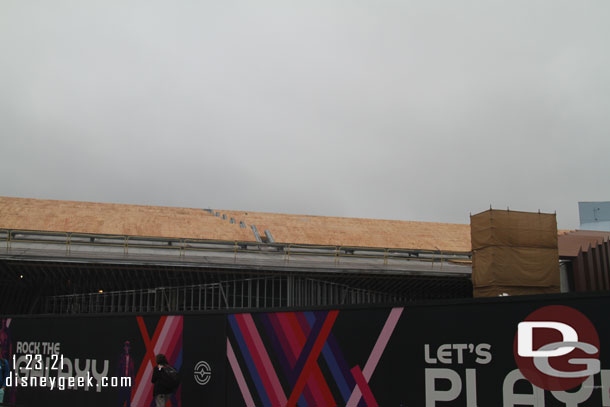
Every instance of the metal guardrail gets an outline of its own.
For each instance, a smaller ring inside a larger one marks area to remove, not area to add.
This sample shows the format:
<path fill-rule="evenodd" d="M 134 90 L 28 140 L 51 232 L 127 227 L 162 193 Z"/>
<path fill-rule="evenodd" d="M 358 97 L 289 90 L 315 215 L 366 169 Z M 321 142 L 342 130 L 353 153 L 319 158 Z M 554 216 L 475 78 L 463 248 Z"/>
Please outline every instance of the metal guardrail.
<path fill-rule="evenodd" d="M 370 304 L 406 300 L 402 295 L 375 290 L 354 287 L 340 283 L 290 275 L 281 275 L 222 281 L 211 283 L 181 286 L 111 291 L 50 296 L 44 298 L 42 313 L 55 314 L 101 313 L 205 311 L 210 310 L 262 308 L 274 307 L 347 305 Z"/>
<path fill-rule="evenodd" d="M 124 254 L 128 254 L 130 249 L 154 249 L 177 252 L 179 256 L 186 256 L 188 252 L 204 252 L 249 253 L 275 255 L 283 255 L 288 262 L 291 256 L 320 256 L 340 258 L 383 259 L 385 265 L 390 260 L 396 260 L 428 262 L 451 262 L 459 264 L 469 264 L 471 260 L 471 252 L 448 252 L 429 250 L 349 246 L 314 245 L 308 244 L 276 243 L 179 238 L 149 237 L 143 236 L 95 234 L 71 232 L 60 232 L 8 229 L 0 229 L 0 242 L 4 241 L 8 250 L 15 243 L 48 244 L 65 245 L 67 254 L 75 247 L 106 247 L 123 248 Z"/>

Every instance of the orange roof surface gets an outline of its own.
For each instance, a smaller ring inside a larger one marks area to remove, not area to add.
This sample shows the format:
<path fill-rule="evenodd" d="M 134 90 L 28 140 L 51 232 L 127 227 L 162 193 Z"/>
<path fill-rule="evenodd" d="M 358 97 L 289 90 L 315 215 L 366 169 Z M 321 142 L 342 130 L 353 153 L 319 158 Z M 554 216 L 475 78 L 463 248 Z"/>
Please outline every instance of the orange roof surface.
<path fill-rule="evenodd" d="M 470 226 L 466 224 L 459 224 L 355 218 L 316 216 L 237 211 L 218 211 L 243 222 L 249 225 L 255 225 L 262 236 L 265 230 L 269 230 L 276 242 L 344 246 L 396 248 L 466 252 L 470 251 Z"/>
<path fill-rule="evenodd" d="M 268 229 L 276 242 L 303 244 L 395 248 L 465 252 L 470 251 L 470 226 L 466 224 L 457 224 L 298 215 L 255 212 L 214 210 L 227 215 L 226 221 L 201 209 L 47 200 L 0 197 L 0 228 L 122 235 L 228 240 L 255 241 L 250 225 L 255 225 L 261 236 Z M 244 221 L 248 228 L 239 228 L 239 221 Z M 228 222 L 231 217 L 235 219 L 235 225 Z"/>
<path fill-rule="evenodd" d="M 0 197 L 0 228 L 84 233 L 157 237 L 229 240 L 254 240 L 252 232 L 246 229 L 240 229 L 239 225 L 231 224 L 200 209 L 99 203 Z"/>

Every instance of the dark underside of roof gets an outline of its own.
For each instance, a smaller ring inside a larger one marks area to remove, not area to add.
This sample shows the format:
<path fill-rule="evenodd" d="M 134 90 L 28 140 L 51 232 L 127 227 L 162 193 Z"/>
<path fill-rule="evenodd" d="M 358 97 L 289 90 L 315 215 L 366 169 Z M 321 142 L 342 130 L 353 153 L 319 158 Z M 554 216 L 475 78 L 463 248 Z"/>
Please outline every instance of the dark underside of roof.
<path fill-rule="evenodd" d="M 116 264 L 83 262 L 0 260 L 0 312 L 6 315 L 29 314 L 53 314 L 203 311 L 225 309 L 277 309 L 302 306 L 307 307 L 358 304 L 375 304 L 433 299 L 472 298 L 472 286 L 470 278 L 463 275 L 449 276 L 368 274 L 364 272 L 292 272 L 237 268 L 210 268 L 164 265 L 134 264 Z"/>

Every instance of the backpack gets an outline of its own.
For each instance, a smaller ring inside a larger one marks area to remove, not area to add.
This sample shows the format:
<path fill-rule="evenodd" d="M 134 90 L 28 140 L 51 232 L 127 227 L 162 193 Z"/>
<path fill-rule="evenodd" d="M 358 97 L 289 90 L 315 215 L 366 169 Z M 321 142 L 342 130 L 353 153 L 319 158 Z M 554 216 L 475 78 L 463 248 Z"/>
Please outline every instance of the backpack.
<path fill-rule="evenodd" d="M 161 374 L 159 378 L 159 383 L 164 387 L 171 390 L 173 394 L 176 391 L 180 384 L 180 378 L 177 370 L 170 366 L 164 366 L 161 370 Z"/>
<path fill-rule="evenodd" d="M 0 358 L 0 381 L 3 382 L 6 380 L 5 374 L 5 370 L 8 374 L 9 371 L 8 360 L 3 358 Z"/>

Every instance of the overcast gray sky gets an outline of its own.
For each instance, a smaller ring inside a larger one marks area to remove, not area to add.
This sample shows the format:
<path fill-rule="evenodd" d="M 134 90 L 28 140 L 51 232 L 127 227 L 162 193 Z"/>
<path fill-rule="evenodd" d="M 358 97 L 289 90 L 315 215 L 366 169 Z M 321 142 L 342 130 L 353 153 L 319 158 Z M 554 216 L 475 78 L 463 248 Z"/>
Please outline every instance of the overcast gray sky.
<path fill-rule="evenodd" d="M 578 227 L 578 200 L 610 200 L 610 1 L 598 1 L 315 1 L 174 0 L 161 1 L 1 0 L 0 11 L 0 195 L 41 198 L 266 211 L 323 215 L 469 223 L 468 215 L 490 207 L 558 212 L 559 228 Z"/>

